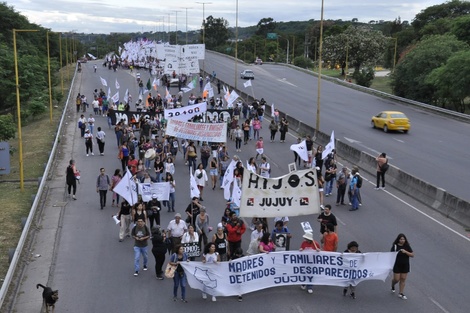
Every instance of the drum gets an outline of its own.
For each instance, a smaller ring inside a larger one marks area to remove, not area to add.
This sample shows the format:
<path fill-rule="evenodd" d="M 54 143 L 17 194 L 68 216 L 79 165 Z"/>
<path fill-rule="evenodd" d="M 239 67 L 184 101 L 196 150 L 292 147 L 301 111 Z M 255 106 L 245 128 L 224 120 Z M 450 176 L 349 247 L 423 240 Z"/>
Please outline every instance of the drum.
<path fill-rule="evenodd" d="M 144 156 L 146 157 L 144 158 L 151 160 L 155 159 L 156 155 L 156 151 L 152 148 L 151 148 L 146 151 Z"/>

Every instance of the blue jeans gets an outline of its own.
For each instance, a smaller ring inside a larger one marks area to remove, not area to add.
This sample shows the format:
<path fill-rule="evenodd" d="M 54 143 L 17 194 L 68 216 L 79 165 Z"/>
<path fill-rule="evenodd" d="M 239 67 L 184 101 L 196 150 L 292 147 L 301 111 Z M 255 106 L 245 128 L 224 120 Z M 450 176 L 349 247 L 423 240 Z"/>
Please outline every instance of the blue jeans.
<path fill-rule="evenodd" d="M 144 161 L 145 165 L 144 163 L 145 169 L 150 169 L 151 160 L 146 158 L 145 159 L 145 163 Z"/>
<path fill-rule="evenodd" d="M 156 182 L 162 182 L 162 173 L 160 172 L 158 173 L 156 173 Z"/>
<path fill-rule="evenodd" d="M 146 267 L 147 267 L 148 259 L 148 247 L 140 247 L 134 246 L 134 270 L 138 272 L 140 267 L 140 257 L 142 254 L 143 258 L 143 266 Z"/>
<path fill-rule="evenodd" d="M 167 207 L 169 212 L 172 211 L 174 212 L 175 204 L 175 192 L 171 192 L 173 193 L 169 193 L 169 199 L 168 201 L 164 201 L 164 205 Z"/>
<path fill-rule="evenodd" d="M 93 134 L 94 129 L 94 125 L 90 124 L 88 126 L 89 130 L 90 128 L 90 133 Z"/>
<path fill-rule="evenodd" d="M 196 166 L 197 158 L 195 157 L 189 157 L 188 155 L 188 167 L 191 168 L 192 168 L 193 173 L 197 168 L 197 164 Z"/>
<path fill-rule="evenodd" d="M 331 181 L 326 182 L 326 189 L 325 194 L 330 194 L 332 193 L 335 180 L 334 178 L 330 180 Z"/>
<path fill-rule="evenodd" d="M 177 295 L 178 287 L 181 286 L 181 295 L 182 299 L 185 299 L 186 289 L 186 277 L 184 273 L 182 275 L 177 272 L 176 271 L 173 279 L 174 281 L 173 295 L 176 299 Z"/>
<path fill-rule="evenodd" d="M 359 205 L 358 195 L 358 191 L 356 190 L 357 191 L 352 191 L 351 200 L 352 205 L 352 209 L 358 209 Z"/>

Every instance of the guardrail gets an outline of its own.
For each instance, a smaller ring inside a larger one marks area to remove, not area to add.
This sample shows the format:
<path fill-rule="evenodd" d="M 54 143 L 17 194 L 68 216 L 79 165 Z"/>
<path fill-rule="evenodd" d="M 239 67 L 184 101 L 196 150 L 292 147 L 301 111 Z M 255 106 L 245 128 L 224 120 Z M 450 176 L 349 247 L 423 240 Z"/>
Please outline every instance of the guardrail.
<path fill-rule="evenodd" d="M 0 310 L 2 307 L 15 272 L 28 235 L 30 230 L 31 225 L 37 210 L 38 205 L 41 200 L 42 193 L 47 181 L 47 177 L 54 161 L 54 157 L 60 140 L 60 136 L 56 136 L 51 152 L 40 183 L 30 211 L 14 253 L 7 273 L 0 289 Z M 60 122 L 57 128 L 57 134 L 61 134 L 66 114 L 66 109 L 72 93 L 72 88 L 70 88 Z M 74 86 L 75 75 L 70 85 Z"/>

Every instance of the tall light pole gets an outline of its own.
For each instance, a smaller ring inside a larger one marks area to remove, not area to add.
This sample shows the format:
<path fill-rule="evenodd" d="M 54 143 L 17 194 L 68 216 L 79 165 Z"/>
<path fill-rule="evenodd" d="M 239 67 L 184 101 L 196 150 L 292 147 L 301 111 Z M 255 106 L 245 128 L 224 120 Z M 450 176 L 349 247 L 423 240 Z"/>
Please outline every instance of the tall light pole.
<path fill-rule="evenodd" d="M 316 120 L 316 124 L 314 137 L 317 138 L 320 126 L 320 103 L 321 83 L 322 61 L 322 56 L 323 24 L 324 2 L 324 0 L 322 0 L 321 6 L 321 10 L 320 31 L 320 35 L 319 52 L 318 56 L 319 64 L 317 94 L 317 103 Z"/>
<path fill-rule="evenodd" d="M 290 43 L 288 37 L 277 36 L 280 38 L 283 38 L 287 40 L 287 47 L 286 60 L 286 64 L 289 64 L 289 55 L 290 51 L 289 53 Z"/>
<path fill-rule="evenodd" d="M 178 38 L 177 34 L 178 30 L 178 12 L 182 12 L 178 10 L 177 10 L 172 11 L 175 12 L 176 17 L 175 30 L 176 28 L 175 37 L 175 43 L 177 46 L 178 42 Z"/>
<path fill-rule="evenodd" d="M 168 13 L 168 43 L 171 44 L 171 28 L 170 30 L 171 25 L 170 21 L 171 13 Z"/>
<path fill-rule="evenodd" d="M 203 26 L 202 24 L 203 30 L 202 39 L 204 46 L 205 44 L 205 5 L 208 4 L 212 4 L 212 2 L 196 2 L 194 3 L 201 4 L 202 4 L 203 8 Z M 203 73 L 205 70 L 205 61 L 203 58 Z M 204 48 L 205 50 L 205 45 Z"/>
<path fill-rule="evenodd" d="M 51 78 L 50 59 L 50 54 L 49 35 L 49 31 L 47 31 L 46 34 L 47 52 L 48 70 L 48 77 L 49 91 L 49 95 L 50 113 L 50 124 L 52 124 L 52 89 Z"/>
<path fill-rule="evenodd" d="M 238 75 L 238 0 L 236 0 L 236 21 L 235 40 L 235 85 L 235 89 L 237 89 Z"/>
<path fill-rule="evenodd" d="M 61 91 L 63 96 L 64 94 L 64 87 L 63 74 L 63 70 L 62 68 L 63 64 L 62 57 L 62 44 L 61 39 L 62 35 L 63 34 L 59 33 L 59 45 L 60 49 L 59 50 L 60 68 L 61 86 Z"/>
<path fill-rule="evenodd" d="M 18 127 L 18 131 L 19 153 L 19 159 L 20 181 L 20 187 L 21 191 L 24 191 L 24 171 L 23 156 L 22 141 L 21 118 L 20 88 L 19 84 L 18 63 L 17 48 L 16 39 L 16 32 L 38 32 L 38 30 L 25 30 L 13 29 L 13 35 L 14 57 L 15 74 L 16 94 L 17 105 Z"/>
<path fill-rule="evenodd" d="M 186 13 L 186 45 L 188 45 L 188 9 L 192 9 L 192 7 L 182 7 L 180 8 L 185 9 Z"/>
<path fill-rule="evenodd" d="M 397 37 L 393 37 L 391 38 L 395 41 L 394 52 L 393 67 L 392 72 L 396 71 L 395 70 L 396 62 L 397 46 Z"/>

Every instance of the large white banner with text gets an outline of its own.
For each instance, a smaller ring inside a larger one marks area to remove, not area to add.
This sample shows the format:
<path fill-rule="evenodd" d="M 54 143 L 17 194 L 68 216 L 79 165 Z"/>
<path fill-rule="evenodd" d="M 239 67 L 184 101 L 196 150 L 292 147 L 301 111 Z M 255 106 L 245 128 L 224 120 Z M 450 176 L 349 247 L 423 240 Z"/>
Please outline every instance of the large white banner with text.
<path fill-rule="evenodd" d="M 165 109 L 164 112 L 165 119 L 169 120 L 171 119 L 175 119 L 183 121 L 187 121 L 193 117 L 197 115 L 200 115 L 207 111 L 207 103 L 205 102 L 204 102 L 192 105 L 173 109 Z"/>
<path fill-rule="evenodd" d="M 143 202 L 147 202 L 151 200 L 153 194 L 156 194 L 159 201 L 169 200 L 170 186 L 171 185 L 167 182 L 163 182 L 159 183 L 139 183 L 138 186 L 139 193 L 142 197 Z"/>
<path fill-rule="evenodd" d="M 197 123 L 180 121 L 173 119 L 169 119 L 166 131 L 166 135 L 192 140 L 206 141 L 209 142 L 226 142 L 227 128 L 227 123 Z"/>
<path fill-rule="evenodd" d="M 316 173 L 317 172 L 313 169 L 292 172 L 284 176 L 273 178 L 264 178 L 254 173 L 250 172 L 243 176 L 242 193 L 240 212 L 240 217 L 265 217 L 294 216 L 307 215 L 320 213 L 320 209 L 319 196 Z"/>
<path fill-rule="evenodd" d="M 194 289 L 198 289 L 215 296 L 231 296 L 244 294 L 273 287 L 295 285 L 325 285 L 346 287 L 350 284 L 354 286 L 364 281 L 373 280 L 385 280 L 392 269 L 396 258 L 396 252 L 372 253 L 352 253 L 318 252 L 309 249 L 308 251 L 278 252 L 248 256 L 228 262 L 221 262 L 217 264 L 210 264 L 199 262 L 182 262 L 189 284 Z"/>

